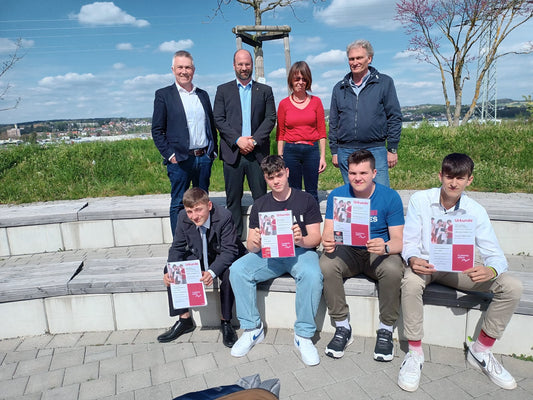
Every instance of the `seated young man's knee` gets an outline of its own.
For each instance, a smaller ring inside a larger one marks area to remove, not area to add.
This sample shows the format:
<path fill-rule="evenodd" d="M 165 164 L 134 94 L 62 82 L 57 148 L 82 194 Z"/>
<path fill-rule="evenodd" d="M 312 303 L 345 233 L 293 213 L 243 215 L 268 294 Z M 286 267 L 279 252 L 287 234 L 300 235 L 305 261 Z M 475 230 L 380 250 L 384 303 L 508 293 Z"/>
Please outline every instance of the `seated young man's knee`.
<path fill-rule="evenodd" d="M 501 288 L 501 292 L 505 293 L 506 297 L 509 297 L 519 301 L 521 297 L 523 290 L 523 286 L 521 281 L 514 277 L 510 274 L 506 272 L 498 276 L 495 281 Z"/>

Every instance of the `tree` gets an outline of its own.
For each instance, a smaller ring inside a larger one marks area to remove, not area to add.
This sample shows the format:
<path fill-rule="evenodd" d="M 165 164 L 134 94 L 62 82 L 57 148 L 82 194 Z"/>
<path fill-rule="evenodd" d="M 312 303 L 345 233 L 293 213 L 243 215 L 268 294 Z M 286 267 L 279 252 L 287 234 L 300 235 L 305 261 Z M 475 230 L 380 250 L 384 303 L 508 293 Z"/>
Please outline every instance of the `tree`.
<path fill-rule="evenodd" d="M 511 32 L 533 17 L 533 2 L 529 0 L 399 0 L 396 5 L 397 11 L 396 19 L 404 25 L 407 34 L 411 36 L 409 49 L 417 54 L 417 58 L 434 66 L 439 70 L 445 102 L 448 125 L 455 126 L 467 122 L 474 112 L 480 93 L 482 81 L 489 68 L 495 60 L 508 54 L 525 54 L 533 52 L 533 43 L 529 42 L 523 49 L 498 53 L 499 47 Z M 468 66 L 475 61 L 480 62 L 479 74 L 476 78 L 473 97 L 466 113 L 461 120 L 461 110 L 465 80 L 470 79 Z M 478 57 L 479 42 L 487 32 L 492 33 L 487 48 L 482 49 L 482 58 Z M 450 77 L 456 104 L 452 107 L 448 91 L 447 77 Z"/>
<path fill-rule="evenodd" d="M 22 47 L 22 40 L 18 39 L 15 44 L 15 48 L 13 53 L 8 55 L 7 59 L 2 61 L 1 64 L 0 74 L 0 78 L 10 70 L 15 64 L 17 62 L 24 56 L 17 55 Z M 4 100 L 7 93 L 12 86 L 8 83 L 4 88 L 0 88 L 0 100 Z M 16 108 L 21 100 L 20 97 L 15 100 L 15 104 L 11 106 L 4 108 L 0 108 L 0 111 L 4 111 Z"/>
<path fill-rule="evenodd" d="M 252 9 L 254 13 L 255 25 L 258 26 L 262 26 L 262 18 L 264 13 L 274 10 L 279 7 L 289 7 L 293 13 L 293 14 L 298 20 L 294 7 L 296 3 L 306 2 L 310 0 L 272 0 L 268 1 L 262 0 L 234 0 L 239 3 L 240 3 L 244 10 Z M 216 0 L 217 5 L 215 8 L 213 17 L 219 14 L 223 16 L 223 7 L 228 5 L 234 1 L 232 0 Z M 262 51 L 261 47 L 257 46 L 254 49 L 254 63 L 257 70 L 258 64 L 258 58 L 262 58 Z M 312 0 L 313 4 L 319 1 L 323 2 L 324 0 Z"/>

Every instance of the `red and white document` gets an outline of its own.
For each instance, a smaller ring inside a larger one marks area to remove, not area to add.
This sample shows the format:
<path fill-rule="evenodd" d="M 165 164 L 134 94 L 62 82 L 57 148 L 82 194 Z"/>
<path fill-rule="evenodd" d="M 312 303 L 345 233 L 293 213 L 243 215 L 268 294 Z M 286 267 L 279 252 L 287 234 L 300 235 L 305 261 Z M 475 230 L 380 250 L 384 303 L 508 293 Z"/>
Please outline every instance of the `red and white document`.
<path fill-rule="evenodd" d="M 335 244 L 339 244 L 355 246 L 365 246 L 370 237 L 370 199 L 366 199 L 339 197 L 334 197 L 333 224 Z"/>
<path fill-rule="evenodd" d="M 207 299 L 203 282 L 200 281 L 202 274 L 199 260 L 190 260 L 179 262 L 168 262 L 167 269 L 171 282 L 170 287 L 174 309 L 207 306 Z"/>
<path fill-rule="evenodd" d="M 464 215 L 459 216 L 443 216 L 432 219 L 431 226 L 431 233 L 429 263 L 433 265 L 438 271 L 460 272 L 473 267 L 475 254 L 475 228 L 476 224 L 474 216 Z"/>
<path fill-rule="evenodd" d="M 291 257 L 295 257 L 295 248 L 292 227 L 293 223 L 292 210 L 269 212 L 263 212 L 259 213 L 259 218 L 261 237 L 261 249 L 263 258 Z"/>

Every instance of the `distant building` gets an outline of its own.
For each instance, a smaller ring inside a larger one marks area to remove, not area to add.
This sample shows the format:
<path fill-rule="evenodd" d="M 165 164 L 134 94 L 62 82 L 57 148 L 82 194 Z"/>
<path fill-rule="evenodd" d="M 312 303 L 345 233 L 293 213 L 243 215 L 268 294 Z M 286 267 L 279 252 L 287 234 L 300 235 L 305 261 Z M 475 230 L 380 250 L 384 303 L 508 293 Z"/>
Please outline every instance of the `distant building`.
<path fill-rule="evenodd" d="M 8 138 L 14 138 L 14 139 L 22 137 L 21 136 L 20 130 L 17 125 L 16 123 L 14 127 L 15 128 L 12 128 L 7 130 L 7 134 Z"/>

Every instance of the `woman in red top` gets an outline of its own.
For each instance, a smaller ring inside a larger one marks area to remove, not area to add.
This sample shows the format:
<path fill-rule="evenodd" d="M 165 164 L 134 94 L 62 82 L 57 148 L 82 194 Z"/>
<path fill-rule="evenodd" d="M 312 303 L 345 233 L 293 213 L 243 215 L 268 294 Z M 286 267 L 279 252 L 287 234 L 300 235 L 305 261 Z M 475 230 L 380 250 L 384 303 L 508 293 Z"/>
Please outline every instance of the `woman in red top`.
<path fill-rule="evenodd" d="M 282 156 L 289 171 L 289 185 L 294 188 L 302 190 L 302 176 L 306 192 L 310 193 L 318 201 L 318 177 L 326 168 L 325 154 L 326 134 L 324 110 L 321 99 L 306 92 L 311 91 L 312 78 L 310 69 L 306 62 L 298 61 L 292 65 L 288 75 L 288 85 L 291 91 L 291 95 L 280 102 L 277 114 L 277 132 L 278 154 Z"/>

